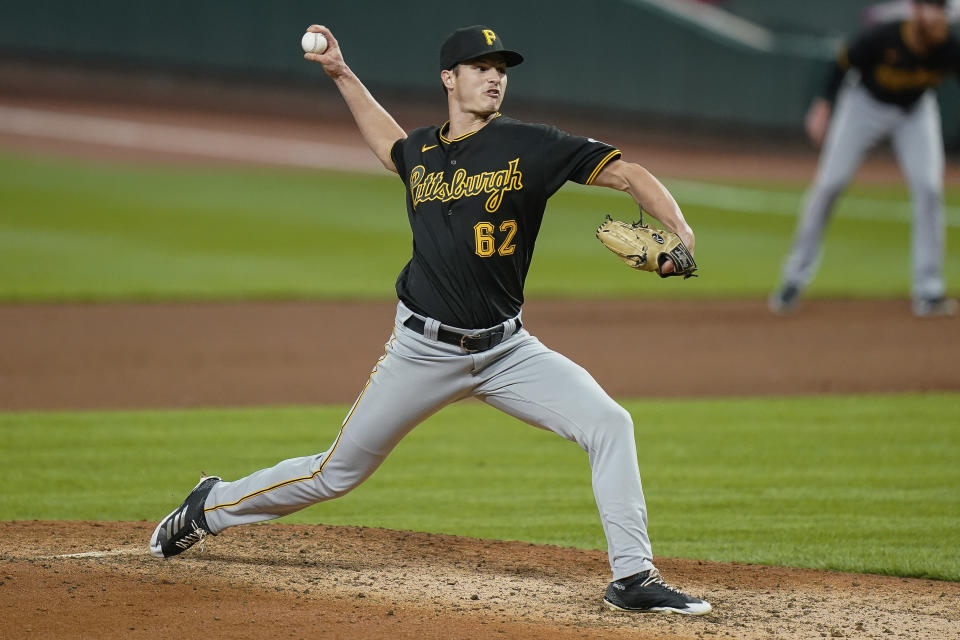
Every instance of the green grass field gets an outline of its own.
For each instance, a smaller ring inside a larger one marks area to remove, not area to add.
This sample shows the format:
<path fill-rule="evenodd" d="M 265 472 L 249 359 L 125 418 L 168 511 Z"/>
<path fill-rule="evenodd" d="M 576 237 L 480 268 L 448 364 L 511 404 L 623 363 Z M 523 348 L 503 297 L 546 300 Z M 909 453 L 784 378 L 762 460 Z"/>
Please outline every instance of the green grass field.
<path fill-rule="evenodd" d="M 396 177 L 263 169 L 164 168 L 75 162 L 0 152 L 0 301 L 171 299 L 390 298 L 395 277 L 410 255 L 410 234 L 403 205 L 403 187 Z M 773 287 L 789 243 L 803 186 L 713 185 L 668 180 L 698 236 L 697 257 L 702 277 L 681 283 L 647 277 L 623 268 L 593 237 L 593 230 L 607 212 L 624 219 L 637 215 L 628 196 L 600 188 L 566 187 L 551 200 L 526 288 L 529 297 L 638 296 L 664 298 L 762 298 Z M 907 297 L 909 288 L 909 224 L 902 217 L 907 196 L 901 187 L 856 188 L 841 208 L 829 231 L 822 271 L 810 290 L 810 296 Z M 946 262 L 947 281 L 960 285 L 960 253 L 954 252 Z M 951 209 L 947 246 L 960 244 L 960 216 Z M 950 189 L 948 203 L 960 204 L 960 189 Z"/>
<path fill-rule="evenodd" d="M 815 402 L 805 399 L 627 401 L 632 415 L 682 416 L 689 426 L 681 433 L 669 420 L 637 425 L 637 441 L 651 521 L 650 531 L 657 555 L 870 572 L 960 580 L 960 431 L 960 394 L 910 394 L 886 396 L 829 396 Z M 199 411 L 0 414 L 0 513 L 4 519 L 156 520 L 177 505 L 202 470 L 232 479 L 285 458 L 323 451 L 333 439 L 347 407 Z M 478 402 L 450 406 L 413 431 L 368 482 L 344 498 L 311 507 L 282 521 L 364 525 L 605 549 L 605 545 L 592 495 L 587 457 L 575 444 L 523 424 Z"/>
<path fill-rule="evenodd" d="M 123 166 L 0 152 L 0 302 L 326 298 L 392 299 L 394 278 L 409 256 L 410 237 L 397 178 L 301 171 Z M 675 422 L 638 425 L 638 442 L 657 555 L 814 567 L 960 580 L 960 393 L 919 395 L 624 402 L 634 415 L 683 415 L 686 431 L 679 435 Z M 0 519 L 155 520 L 176 505 L 201 470 L 233 478 L 287 457 L 322 451 L 333 438 L 346 407 L 285 409 L 77 413 L 0 413 Z M 445 410 L 417 429 L 367 484 L 340 500 L 311 508 L 282 521 L 367 525 L 601 548 L 605 545 L 593 502 L 586 459 L 578 447 L 469 402 Z M 683 282 L 643 276 L 621 266 L 591 235 L 605 213 L 630 219 L 636 212 L 628 197 L 599 189 L 565 187 L 551 202 L 527 285 L 528 297 L 759 298 L 773 287 L 790 238 L 803 185 L 719 185 L 667 180 L 697 232 L 701 278 Z M 856 187 L 841 206 L 829 232 L 823 265 L 810 296 L 908 297 L 909 223 L 903 188 Z M 948 190 L 948 247 L 960 242 L 960 188 Z M 954 296 L 960 283 L 960 252 L 947 259 L 946 275 Z"/>

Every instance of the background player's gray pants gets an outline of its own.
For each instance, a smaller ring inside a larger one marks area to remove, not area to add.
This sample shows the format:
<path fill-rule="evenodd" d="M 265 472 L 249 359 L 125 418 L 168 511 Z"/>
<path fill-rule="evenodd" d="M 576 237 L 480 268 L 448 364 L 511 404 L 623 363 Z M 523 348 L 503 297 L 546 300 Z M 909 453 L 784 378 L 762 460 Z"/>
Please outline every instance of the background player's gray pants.
<path fill-rule="evenodd" d="M 325 453 L 287 460 L 236 481 L 217 483 L 205 502 L 207 522 L 214 534 L 230 526 L 277 518 L 313 504 L 343 495 L 369 477 L 398 443 L 417 424 L 449 403 L 472 396 L 525 421 L 575 442 L 588 453 L 594 493 L 607 541 L 614 580 L 653 568 L 644 498 L 639 473 L 632 420 L 629 413 L 612 400 L 583 368 L 548 348 L 523 329 L 489 351 L 465 355 L 458 347 L 431 340 L 403 326 L 412 313 L 401 303 L 398 307 L 394 332 L 361 394 L 349 412 L 333 445 Z M 437 327 L 436 321 L 428 320 L 428 327 Z"/>
<path fill-rule="evenodd" d="M 855 84 L 842 94 L 836 106 L 820 158 L 816 178 L 807 193 L 791 251 L 783 270 L 782 283 L 805 288 L 815 273 L 823 233 L 835 201 L 855 174 L 868 150 L 889 135 L 899 164 L 909 186 L 913 202 L 912 267 L 912 294 L 915 299 L 937 298 L 946 294 L 942 271 L 945 237 L 943 195 L 944 153 L 939 108 L 933 91 L 927 91 L 910 111 L 875 100 L 862 85 Z"/>

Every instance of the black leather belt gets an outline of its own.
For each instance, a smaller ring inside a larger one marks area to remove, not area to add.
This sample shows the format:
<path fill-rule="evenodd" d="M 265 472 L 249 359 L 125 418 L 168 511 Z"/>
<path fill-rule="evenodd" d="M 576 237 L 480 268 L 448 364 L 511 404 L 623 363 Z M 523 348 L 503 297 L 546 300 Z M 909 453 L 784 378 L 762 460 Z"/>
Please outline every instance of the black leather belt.
<path fill-rule="evenodd" d="M 438 328 L 437 340 L 460 347 L 469 353 L 486 351 L 500 344 L 504 339 L 505 333 L 503 324 L 493 328 L 466 335 L 447 330 L 442 327 Z M 423 335 L 425 327 L 425 321 L 415 316 L 410 316 L 403 325 Z M 518 331 L 523 327 L 519 317 L 510 321 L 515 324 L 512 334 Z"/>

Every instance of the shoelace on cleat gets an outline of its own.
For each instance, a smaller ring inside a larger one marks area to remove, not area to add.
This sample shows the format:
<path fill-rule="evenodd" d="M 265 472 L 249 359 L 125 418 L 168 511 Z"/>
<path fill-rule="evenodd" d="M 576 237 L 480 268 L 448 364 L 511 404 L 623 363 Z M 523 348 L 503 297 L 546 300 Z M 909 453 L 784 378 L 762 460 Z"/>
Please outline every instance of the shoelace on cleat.
<path fill-rule="evenodd" d="M 656 584 L 673 592 L 684 597 L 686 595 L 678 589 L 666 583 L 663 579 L 658 569 L 654 568 L 649 571 L 648 576 L 640 586 L 645 587 L 651 584 Z"/>
<path fill-rule="evenodd" d="M 201 543 L 199 551 L 203 551 L 203 543 L 207 535 L 207 531 L 198 526 L 195 521 L 191 521 L 191 524 L 195 529 L 175 542 L 175 546 L 185 550 L 197 543 Z"/>

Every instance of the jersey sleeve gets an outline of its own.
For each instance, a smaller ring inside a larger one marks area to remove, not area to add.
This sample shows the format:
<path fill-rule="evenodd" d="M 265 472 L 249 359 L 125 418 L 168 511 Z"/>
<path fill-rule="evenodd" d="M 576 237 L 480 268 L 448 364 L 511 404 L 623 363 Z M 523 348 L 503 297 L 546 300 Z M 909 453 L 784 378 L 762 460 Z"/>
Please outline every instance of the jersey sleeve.
<path fill-rule="evenodd" d="M 606 165 L 620 157 L 621 151 L 607 144 L 590 138 L 571 135 L 554 127 L 546 127 L 542 144 L 543 152 L 546 190 L 548 194 L 554 193 L 568 180 L 583 184 L 589 185 Z"/>
<path fill-rule="evenodd" d="M 872 66 L 881 56 L 886 42 L 890 39 L 887 31 L 890 27 L 884 27 L 862 33 L 840 49 L 829 73 L 824 87 L 820 95 L 832 103 L 836 98 L 846 73 L 852 67 L 862 71 Z"/>
<path fill-rule="evenodd" d="M 846 65 L 861 70 L 867 69 L 880 59 L 886 42 L 890 40 L 882 29 L 876 29 L 864 33 L 857 37 L 846 47 L 844 55 Z"/>
<path fill-rule="evenodd" d="M 835 100 L 843 81 L 843 79 L 850 66 L 846 47 L 843 47 L 839 52 L 833 64 L 831 64 L 826 74 L 826 80 L 818 96 L 825 98 L 828 102 L 833 103 Z"/>
<path fill-rule="evenodd" d="M 407 138 L 399 138 L 391 147 L 390 155 L 399 176 L 403 179 L 407 175 L 406 164 L 404 161 L 403 147 L 404 143 Z"/>

